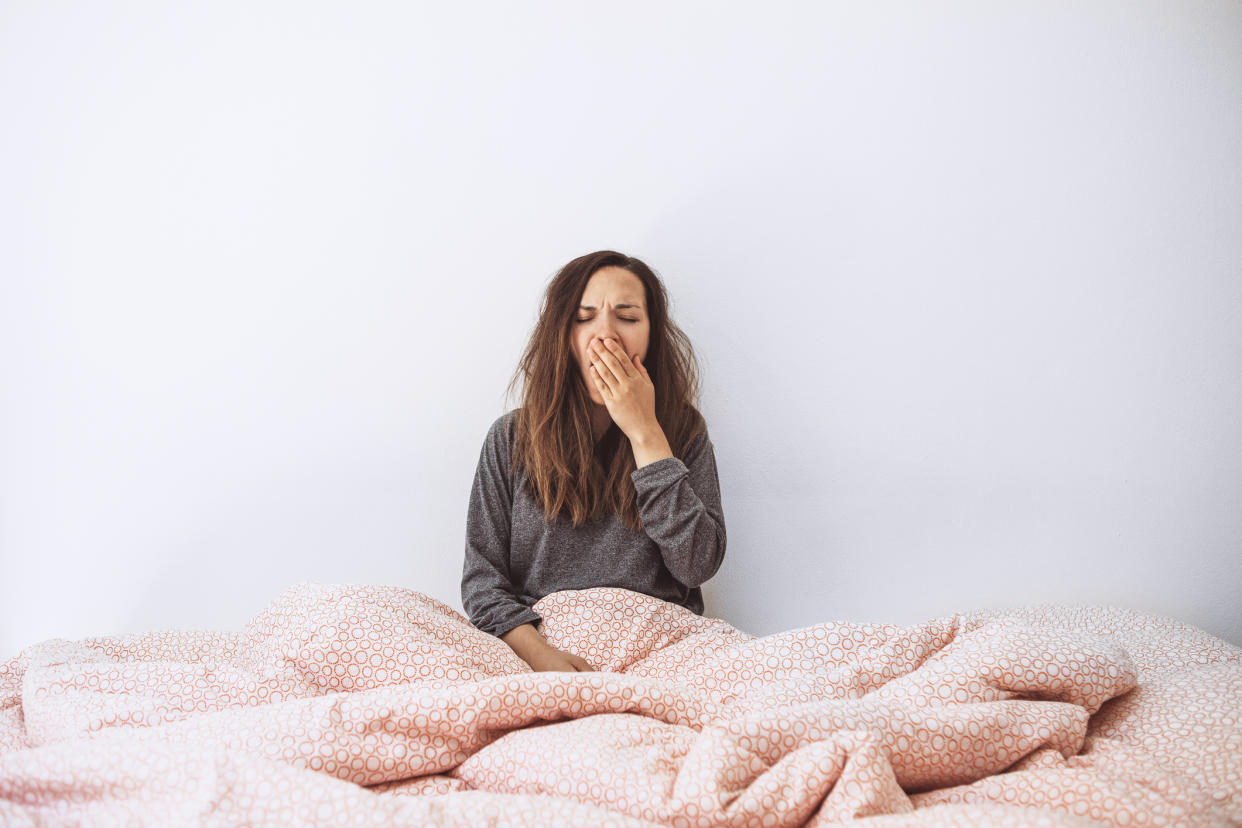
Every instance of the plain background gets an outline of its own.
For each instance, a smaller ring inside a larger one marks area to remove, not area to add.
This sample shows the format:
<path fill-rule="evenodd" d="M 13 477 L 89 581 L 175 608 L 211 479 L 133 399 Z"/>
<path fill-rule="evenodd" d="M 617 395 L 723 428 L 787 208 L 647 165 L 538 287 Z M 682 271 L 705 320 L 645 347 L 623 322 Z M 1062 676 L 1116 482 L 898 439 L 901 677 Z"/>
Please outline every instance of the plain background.
<path fill-rule="evenodd" d="M 707 612 L 757 636 L 831 620 L 911 624 L 961 611 L 1052 603 L 1116 605 L 1178 618 L 1242 645 L 1242 4 L 1226 3 L 419 3 L 6 3 L 0 13 L 0 273 L 0 659 L 38 641 L 165 629 L 237 629 L 296 581 L 397 584 L 426 593 L 458 609 L 467 499 L 486 428 L 518 401 L 503 395 L 549 279 L 570 258 L 605 247 L 641 257 L 660 273 L 704 367 L 703 407 L 716 449 L 729 542 L 722 570 L 705 587 Z"/>

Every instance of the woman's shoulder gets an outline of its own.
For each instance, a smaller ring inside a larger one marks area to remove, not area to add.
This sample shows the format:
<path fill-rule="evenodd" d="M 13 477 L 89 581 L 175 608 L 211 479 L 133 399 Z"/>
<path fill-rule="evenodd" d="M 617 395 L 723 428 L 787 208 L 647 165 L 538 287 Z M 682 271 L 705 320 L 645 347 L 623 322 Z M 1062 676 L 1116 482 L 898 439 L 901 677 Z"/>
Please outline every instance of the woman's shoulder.
<path fill-rule="evenodd" d="M 494 419 L 488 430 L 489 435 L 511 433 L 515 424 L 520 408 L 516 408 L 508 411 Z"/>
<path fill-rule="evenodd" d="M 508 453 L 512 448 L 515 438 L 518 412 L 522 409 L 512 409 L 494 419 L 488 429 L 485 441 L 495 447 L 497 451 Z"/>

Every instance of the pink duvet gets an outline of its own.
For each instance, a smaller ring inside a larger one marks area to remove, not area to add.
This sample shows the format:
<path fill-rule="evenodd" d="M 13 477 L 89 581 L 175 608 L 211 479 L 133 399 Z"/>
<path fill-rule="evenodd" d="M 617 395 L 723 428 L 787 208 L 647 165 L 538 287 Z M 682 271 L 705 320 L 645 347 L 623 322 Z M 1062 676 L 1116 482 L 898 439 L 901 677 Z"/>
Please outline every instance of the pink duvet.
<path fill-rule="evenodd" d="M 1242 650 L 1185 623 L 1113 608 L 1050 607 L 953 615 L 912 626 L 828 622 L 758 638 L 664 601 L 616 587 L 557 592 L 535 603 L 547 641 L 590 662 L 598 672 L 533 672 L 503 642 L 474 628 L 463 615 L 425 593 L 388 586 L 299 583 L 287 590 L 239 632 L 176 631 L 40 642 L 0 666 L 0 824 L 11 825 L 82 824 L 752 826 L 819 826 L 844 821 L 870 826 L 1242 825 Z"/>

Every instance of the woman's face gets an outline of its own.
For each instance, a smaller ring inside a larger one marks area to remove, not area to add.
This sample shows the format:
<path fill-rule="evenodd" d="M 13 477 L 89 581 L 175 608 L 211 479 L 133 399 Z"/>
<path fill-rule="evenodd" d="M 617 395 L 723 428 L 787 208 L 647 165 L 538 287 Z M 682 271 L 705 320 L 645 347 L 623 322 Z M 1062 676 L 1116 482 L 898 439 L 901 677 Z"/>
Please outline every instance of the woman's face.
<path fill-rule="evenodd" d="M 592 364 L 587 348 L 594 341 L 598 346 L 606 338 L 610 338 L 624 350 L 624 358 L 632 359 L 637 354 L 642 360 L 646 358 L 650 329 L 650 323 L 646 312 L 645 291 L 642 281 L 629 271 L 619 267 L 609 266 L 596 271 L 588 281 L 578 308 L 571 338 L 575 358 L 592 400 L 601 406 L 605 404 L 589 369 Z"/>

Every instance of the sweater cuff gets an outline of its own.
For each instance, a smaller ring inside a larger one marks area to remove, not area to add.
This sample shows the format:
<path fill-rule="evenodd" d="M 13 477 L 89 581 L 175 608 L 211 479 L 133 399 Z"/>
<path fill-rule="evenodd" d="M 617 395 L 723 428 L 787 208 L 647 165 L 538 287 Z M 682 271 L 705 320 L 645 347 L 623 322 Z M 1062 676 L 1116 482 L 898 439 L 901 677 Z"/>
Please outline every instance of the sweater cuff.
<path fill-rule="evenodd" d="M 523 607 L 521 611 L 516 614 L 494 624 L 491 630 L 483 630 L 498 638 L 524 624 L 530 623 L 537 626 L 544 619 L 530 608 Z"/>
<path fill-rule="evenodd" d="M 674 482 L 682 476 L 688 474 L 688 469 L 682 460 L 674 456 L 660 459 L 639 468 L 631 473 L 631 478 L 637 488 L 652 488 Z"/>

